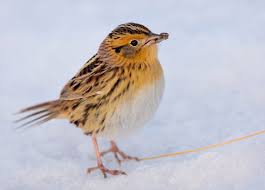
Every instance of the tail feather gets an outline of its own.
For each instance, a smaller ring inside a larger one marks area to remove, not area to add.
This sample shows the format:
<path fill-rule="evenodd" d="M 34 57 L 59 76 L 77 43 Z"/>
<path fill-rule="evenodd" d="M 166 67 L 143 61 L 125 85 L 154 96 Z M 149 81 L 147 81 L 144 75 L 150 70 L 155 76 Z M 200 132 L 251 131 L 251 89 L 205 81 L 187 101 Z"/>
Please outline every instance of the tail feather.
<path fill-rule="evenodd" d="M 46 109 L 44 110 L 38 111 L 31 114 L 25 116 L 17 120 L 15 120 L 15 124 L 16 123 L 20 122 L 29 118 L 31 118 L 36 115 L 38 115 L 42 113 L 48 112 L 48 110 Z M 21 113 L 23 112 L 18 112 Z"/>
<path fill-rule="evenodd" d="M 32 113 L 27 115 L 15 121 L 15 123 L 26 121 L 23 123 L 15 129 L 26 128 L 40 125 L 55 118 L 59 117 L 59 116 L 61 112 L 61 100 L 54 100 L 56 101 L 51 101 L 42 103 L 32 106 L 25 108 L 19 111 L 18 113 L 21 114 L 29 112 L 34 112 Z"/>
<path fill-rule="evenodd" d="M 55 101 L 50 101 L 34 105 L 23 109 L 18 112 L 18 113 L 22 113 L 35 110 L 40 109 L 42 109 L 46 107 L 51 107 L 52 105 L 59 104 L 57 103 L 61 101 L 59 100 L 53 100 Z"/>

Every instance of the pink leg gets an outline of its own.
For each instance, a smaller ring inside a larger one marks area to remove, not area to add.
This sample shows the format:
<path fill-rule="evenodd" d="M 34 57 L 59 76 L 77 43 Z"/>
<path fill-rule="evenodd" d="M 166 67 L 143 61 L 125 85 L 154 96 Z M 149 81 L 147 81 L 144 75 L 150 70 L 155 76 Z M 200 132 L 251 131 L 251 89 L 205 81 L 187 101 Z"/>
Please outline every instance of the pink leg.
<path fill-rule="evenodd" d="M 107 174 L 114 175 L 126 175 L 126 173 L 120 170 L 112 170 L 108 169 L 103 165 L 102 161 L 101 156 L 98 145 L 96 138 L 96 137 L 93 136 L 92 139 L 93 144 L 95 149 L 97 160 L 97 165 L 96 167 L 92 167 L 87 169 L 87 173 L 90 173 L 95 170 L 99 169 L 102 173 L 105 179 L 107 176 Z"/>
<path fill-rule="evenodd" d="M 102 156 L 103 156 L 108 153 L 113 153 L 115 158 L 120 165 L 122 163 L 120 162 L 127 160 L 131 160 L 140 161 L 140 159 L 139 158 L 130 156 L 126 154 L 118 148 L 117 144 L 113 141 L 110 141 L 111 145 L 110 149 L 107 150 L 100 153 L 101 155 Z M 118 157 L 121 156 L 122 158 L 122 160 Z"/>

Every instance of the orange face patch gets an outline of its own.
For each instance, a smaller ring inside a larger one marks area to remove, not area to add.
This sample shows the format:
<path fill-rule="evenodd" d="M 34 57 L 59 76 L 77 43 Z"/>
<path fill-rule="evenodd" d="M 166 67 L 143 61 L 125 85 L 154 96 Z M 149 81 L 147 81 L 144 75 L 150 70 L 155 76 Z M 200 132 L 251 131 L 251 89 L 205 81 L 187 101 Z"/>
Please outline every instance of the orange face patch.
<path fill-rule="evenodd" d="M 118 35 L 116 36 L 112 39 L 109 38 L 108 40 L 112 47 L 118 47 L 128 45 L 130 44 L 132 40 L 137 40 L 139 43 L 139 45 L 144 42 L 147 38 L 148 36 L 144 34 L 128 34 L 124 35 Z"/>

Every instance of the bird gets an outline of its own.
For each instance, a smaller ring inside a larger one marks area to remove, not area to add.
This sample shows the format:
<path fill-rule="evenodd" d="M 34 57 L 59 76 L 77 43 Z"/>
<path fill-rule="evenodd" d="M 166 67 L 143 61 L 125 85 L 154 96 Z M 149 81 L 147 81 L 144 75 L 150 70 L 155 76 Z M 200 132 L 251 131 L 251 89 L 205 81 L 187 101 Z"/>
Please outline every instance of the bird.
<path fill-rule="evenodd" d="M 82 130 L 85 135 L 91 136 L 97 159 L 97 166 L 86 169 L 88 174 L 95 170 L 100 170 L 105 179 L 109 175 L 127 175 L 123 170 L 108 169 L 103 163 L 102 158 L 106 153 L 113 153 L 116 160 L 120 163 L 126 160 L 134 160 L 139 161 L 139 158 L 128 155 L 119 149 L 115 141 L 119 137 L 125 137 L 137 129 L 143 126 L 151 119 L 158 108 L 162 98 L 165 84 L 163 70 L 158 58 L 158 43 L 169 38 L 169 33 L 162 33 L 158 34 L 154 33 L 144 25 L 131 22 L 119 25 L 108 34 L 99 46 L 97 53 L 88 60 L 74 76 L 66 84 L 61 91 L 58 99 L 37 104 L 20 110 L 19 114 L 28 114 L 16 121 L 22 123 L 18 128 L 22 127 L 37 126 L 53 119 L 65 119 Z M 110 141 L 110 149 L 100 152 L 97 140 L 99 138 L 103 138 Z"/>

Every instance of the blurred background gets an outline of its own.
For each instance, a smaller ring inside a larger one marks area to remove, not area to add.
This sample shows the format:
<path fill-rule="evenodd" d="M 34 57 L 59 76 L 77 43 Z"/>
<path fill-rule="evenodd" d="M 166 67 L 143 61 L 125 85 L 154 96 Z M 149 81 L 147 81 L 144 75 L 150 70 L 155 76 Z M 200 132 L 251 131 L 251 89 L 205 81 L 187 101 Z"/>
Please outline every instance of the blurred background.
<path fill-rule="evenodd" d="M 233 138 L 246 133 L 263 129 L 265 125 L 265 62 L 265 2 L 261 0 L 223 1 L 200 0 L 174 1 L 167 0 L 159 1 L 69 1 L 53 0 L 39 1 L 5 1 L 1 0 L 0 5 L 0 21 L 1 25 L 0 36 L 0 79 L 1 83 L 0 100 L 0 122 L 1 126 L 0 141 L 1 158 L 0 167 L 0 182 L 3 189 L 107 189 L 137 189 L 261 189 L 265 189 L 265 137 L 261 136 L 247 141 L 206 152 L 169 159 L 138 163 L 130 162 L 122 166 L 129 176 L 114 177 L 104 181 L 99 171 L 87 176 L 84 171 L 86 167 L 95 166 L 95 157 L 89 138 L 66 121 L 53 121 L 41 127 L 23 132 L 15 132 L 13 121 L 18 118 L 13 114 L 23 107 L 44 101 L 56 99 L 62 87 L 97 50 L 100 43 L 111 30 L 121 23 L 134 22 L 144 24 L 156 33 L 166 32 L 170 34 L 170 39 L 160 44 L 159 58 L 165 72 L 166 90 L 160 107 L 155 117 L 143 130 L 129 138 L 120 140 L 120 147 L 127 152 L 141 157 L 201 146 Z M 111 155 L 104 160 L 110 168 L 118 168 Z M 102 148 L 109 146 L 103 139 Z"/>

